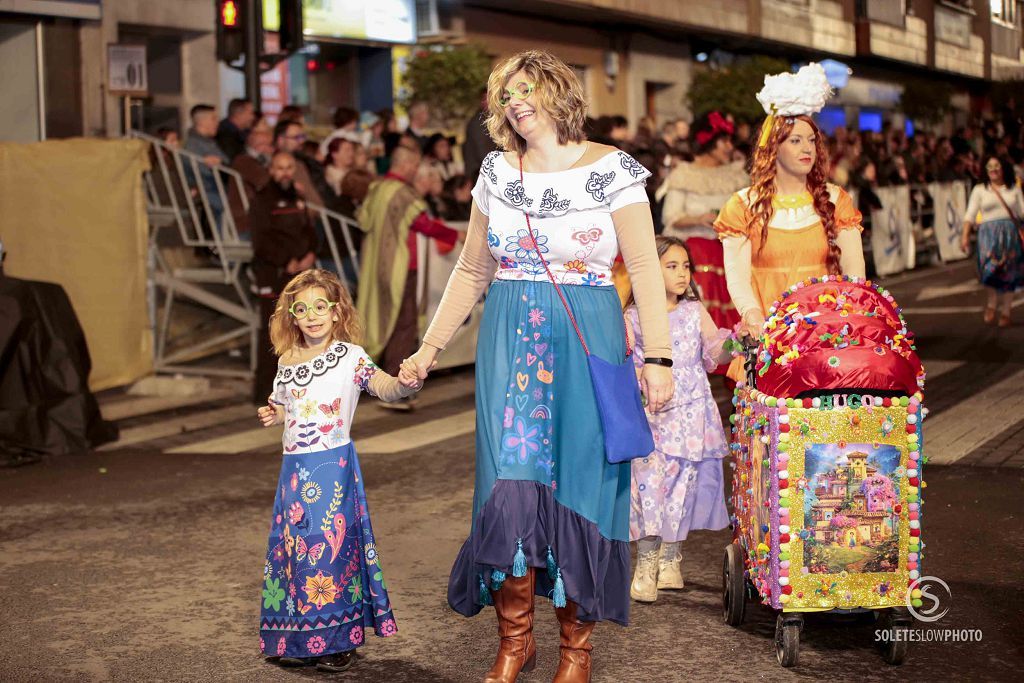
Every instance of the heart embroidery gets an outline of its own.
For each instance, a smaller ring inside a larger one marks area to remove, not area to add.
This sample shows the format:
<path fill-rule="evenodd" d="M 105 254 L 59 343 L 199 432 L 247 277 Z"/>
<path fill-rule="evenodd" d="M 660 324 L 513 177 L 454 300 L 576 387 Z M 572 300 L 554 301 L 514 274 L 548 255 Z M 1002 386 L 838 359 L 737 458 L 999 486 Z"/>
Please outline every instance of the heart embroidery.
<path fill-rule="evenodd" d="M 528 367 L 531 366 L 537 361 L 538 357 L 528 352 L 526 357 L 527 359 L 527 363 Z"/>
<path fill-rule="evenodd" d="M 524 410 L 529 398 L 526 394 L 520 394 L 515 397 L 517 407 L 520 411 Z"/>
<path fill-rule="evenodd" d="M 534 345 L 534 348 L 538 356 L 543 356 L 548 348 L 548 343 L 539 343 Z"/>
<path fill-rule="evenodd" d="M 534 341 L 535 341 L 539 340 L 540 336 L 540 333 L 534 333 L 533 338 L 534 336 Z"/>
<path fill-rule="evenodd" d="M 520 390 L 521 391 L 525 391 L 528 385 L 529 381 L 529 375 L 522 373 L 517 373 L 516 378 L 517 384 Z"/>

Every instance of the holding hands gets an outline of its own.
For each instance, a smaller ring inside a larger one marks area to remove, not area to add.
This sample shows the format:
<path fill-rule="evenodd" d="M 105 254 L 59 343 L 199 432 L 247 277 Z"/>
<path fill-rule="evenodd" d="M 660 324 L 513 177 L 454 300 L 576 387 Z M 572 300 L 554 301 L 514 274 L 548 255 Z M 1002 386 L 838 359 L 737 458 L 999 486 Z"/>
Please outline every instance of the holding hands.
<path fill-rule="evenodd" d="M 412 388 L 412 384 L 406 383 L 416 380 L 422 387 L 422 380 L 425 380 L 429 373 L 436 365 L 436 358 L 440 350 L 428 344 L 422 344 L 419 350 L 409 358 L 403 361 L 399 375 L 399 380 L 406 386 Z"/>

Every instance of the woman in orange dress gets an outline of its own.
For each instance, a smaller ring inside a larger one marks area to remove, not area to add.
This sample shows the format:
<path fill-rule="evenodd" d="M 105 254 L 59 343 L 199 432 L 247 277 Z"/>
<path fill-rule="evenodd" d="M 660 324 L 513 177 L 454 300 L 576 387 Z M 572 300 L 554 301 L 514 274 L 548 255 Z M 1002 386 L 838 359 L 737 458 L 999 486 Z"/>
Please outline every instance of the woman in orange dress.
<path fill-rule="evenodd" d="M 765 78 L 765 88 L 757 95 L 769 115 L 763 123 L 751 173 L 751 186 L 732 195 L 713 225 L 723 244 L 725 269 L 729 293 L 741 317 L 743 329 L 755 338 L 760 335 L 768 309 L 784 290 L 797 281 L 831 275 L 866 276 L 861 238 L 861 215 L 844 189 L 826 182 L 829 167 L 825 138 L 809 115 L 819 112 L 831 91 L 820 65 L 812 64 L 795 73 Z M 742 379 L 742 365 L 735 362 L 728 375 L 735 380 Z"/>

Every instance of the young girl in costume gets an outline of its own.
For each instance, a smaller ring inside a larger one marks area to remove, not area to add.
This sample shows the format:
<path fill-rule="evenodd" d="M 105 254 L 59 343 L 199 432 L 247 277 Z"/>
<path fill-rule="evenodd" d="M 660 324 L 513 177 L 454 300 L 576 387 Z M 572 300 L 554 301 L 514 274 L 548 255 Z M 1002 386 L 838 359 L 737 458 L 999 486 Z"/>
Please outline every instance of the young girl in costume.
<path fill-rule="evenodd" d="M 280 362 L 269 404 L 257 410 L 264 427 L 284 424 L 284 457 L 273 509 L 264 576 L 260 625 L 260 649 L 271 660 L 287 666 L 317 665 L 320 670 L 343 671 L 353 663 L 355 649 L 363 643 L 365 627 L 384 638 L 397 633 L 372 529 L 358 459 L 349 435 L 361 390 L 387 401 L 395 401 L 415 393 L 422 383 L 411 378 L 405 384 L 379 370 L 358 344 L 359 324 L 353 303 L 337 276 L 325 270 L 308 270 L 294 277 L 285 287 L 270 322 L 270 335 Z"/>
<path fill-rule="evenodd" d="M 765 87 L 756 95 L 768 115 L 762 126 L 751 172 L 751 186 L 734 194 L 722 209 L 713 226 L 722 241 L 728 290 L 748 334 L 758 338 L 770 305 L 789 286 L 799 281 L 826 275 L 866 276 L 861 238 L 861 215 L 844 189 L 826 182 L 829 168 L 825 138 L 810 115 L 819 112 L 832 92 L 822 66 L 810 63 L 796 74 L 786 73 L 765 78 Z M 742 380 L 742 360 L 736 358 L 728 375 L 735 380 Z"/>
<path fill-rule="evenodd" d="M 658 236 L 656 242 L 665 288 L 672 346 L 672 371 L 675 388 L 673 398 L 663 410 L 648 414 L 656 449 L 648 457 L 632 460 L 630 536 L 638 545 L 638 558 L 630 590 L 633 600 L 653 603 L 659 589 L 683 589 L 680 544 L 693 529 L 725 529 L 729 520 L 724 498 L 722 458 L 729 452 L 719 412 L 706 375 L 731 355 L 723 347 L 730 331 L 718 328 L 693 288 L 692 275 L 695 266 L 684 243 L 676 237 Z M 634 340 L 634 361 L 638 370 L 644 366 L 644 342 L 636 307 L 630 299 L 625 315 Z"/>

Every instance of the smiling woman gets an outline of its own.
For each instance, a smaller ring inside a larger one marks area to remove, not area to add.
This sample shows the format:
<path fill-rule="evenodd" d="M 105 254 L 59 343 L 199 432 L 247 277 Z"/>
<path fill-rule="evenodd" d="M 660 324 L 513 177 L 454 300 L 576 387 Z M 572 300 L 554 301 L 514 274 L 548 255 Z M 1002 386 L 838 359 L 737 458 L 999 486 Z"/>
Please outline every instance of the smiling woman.
<path fill-rule="evenodd" d="M 477 402 L 476 483 L 471 531 L 456 559 L 449 579 L 448 600 L 454 610 L 469 617 L 492 603 L 498 616 L 501 641 L 496 660 L 485 681 L 510 683 L 535 665 L 537 651 L 532 632 L 534 595 L 551 596 L 561 628 L 561 653 L 556 682 L 590 681 L 590 635 L 596 621 L 608 620 L 623 624 L 628 621 L 630 463 L 609 463 L 587 353 L 619 365 L 627 354 L 621 306 L 610 276 L 615 255 L 621 251 L 633 284 L 642 331 L 649 348 L 640 382 L 651 410 L 660 410 L 672 395 L 671 370 L 652 361 L 672 363 L 664 291 L 645 185 L 650 173 L 628 154 L 586 140 L 582 129 L 587 106 L 575 72 L 550 53 L 529 50 L 498 64 L 488 80 L 488 130 L 505 152 L 492 152 L 481 164 L 465 247 L 420 350 L 402 367 L 425 378 L 437 356 L 487 288 L 476 361 Z"/>

